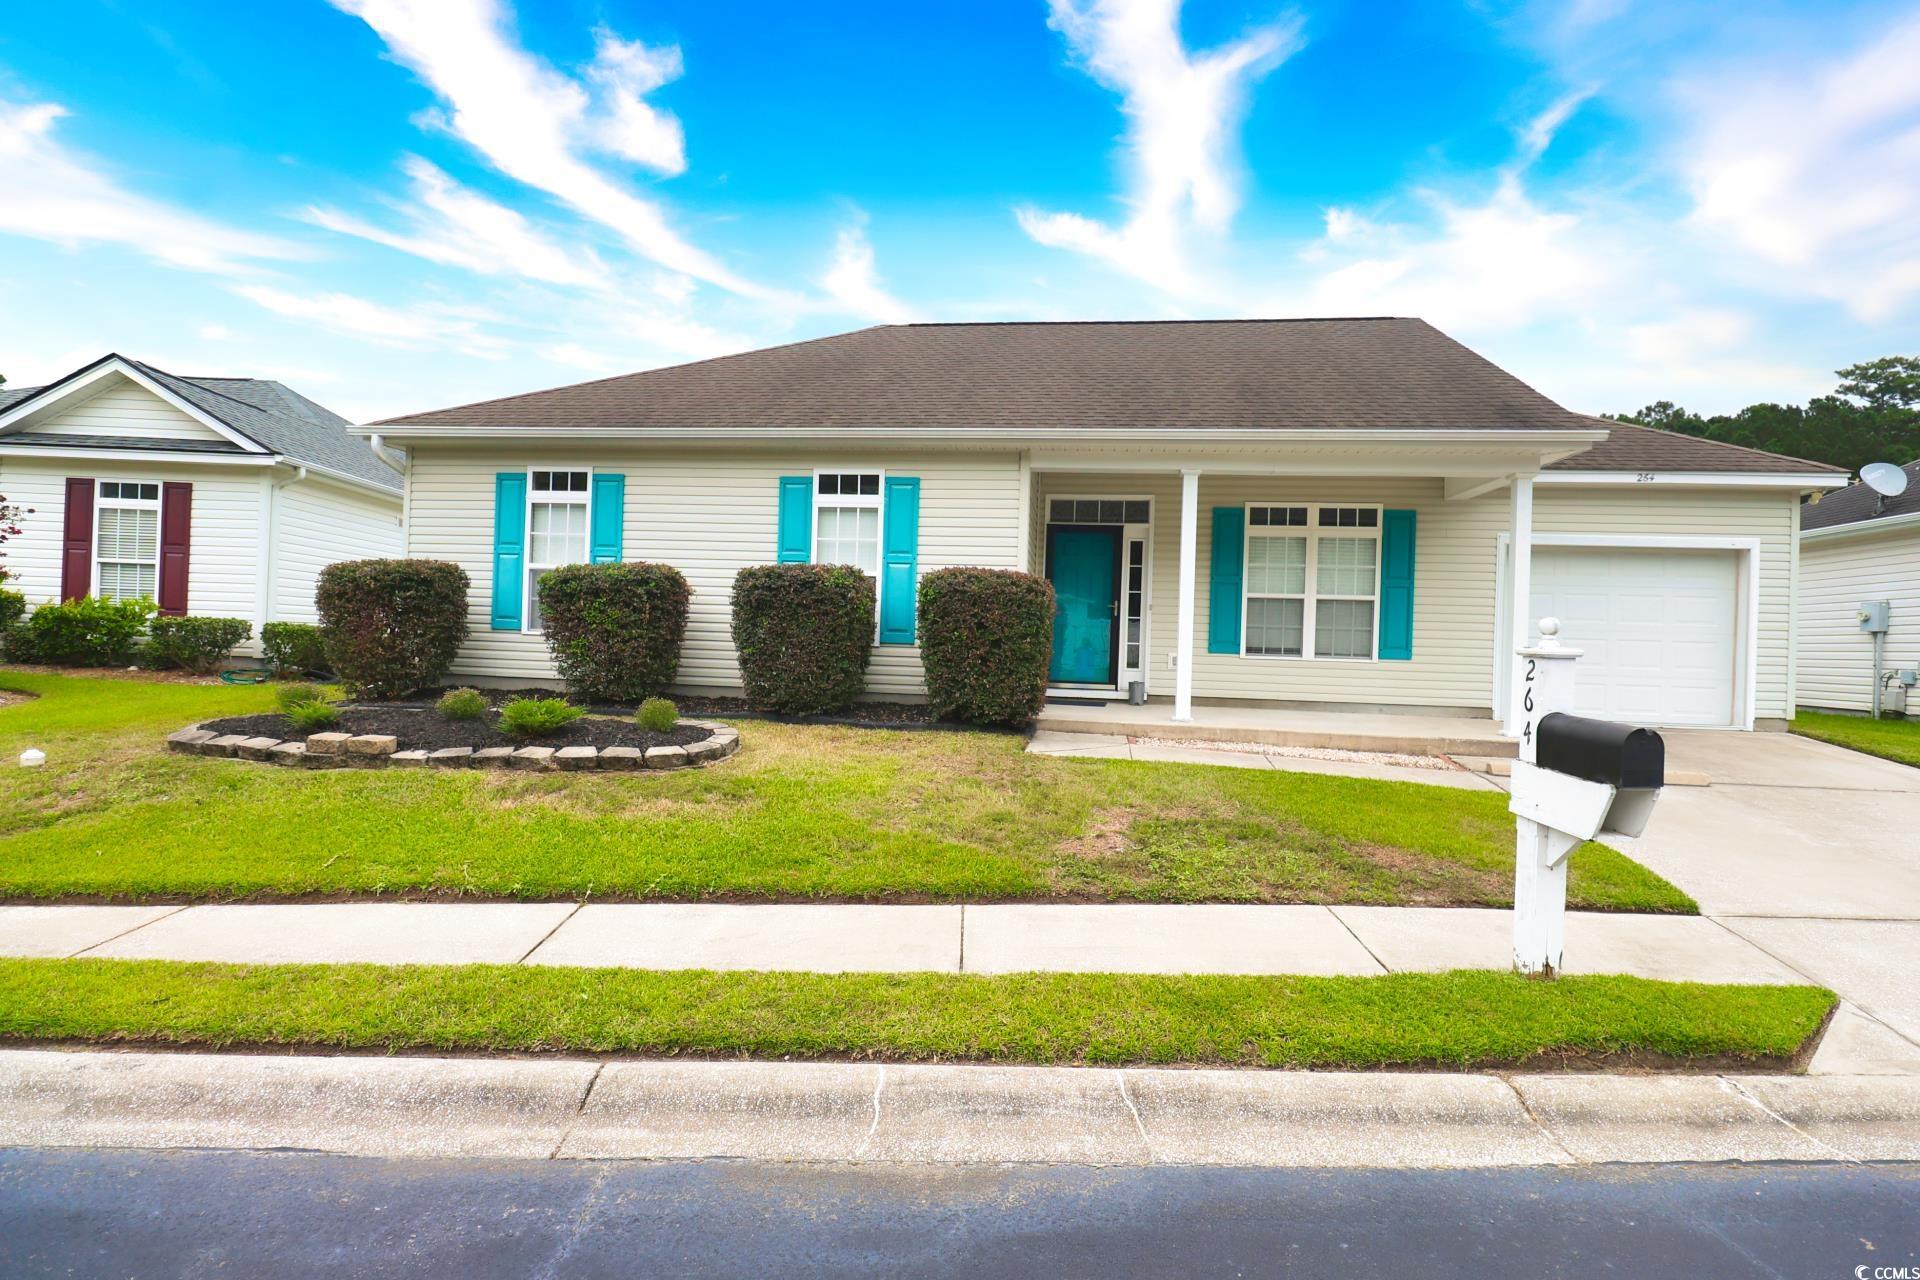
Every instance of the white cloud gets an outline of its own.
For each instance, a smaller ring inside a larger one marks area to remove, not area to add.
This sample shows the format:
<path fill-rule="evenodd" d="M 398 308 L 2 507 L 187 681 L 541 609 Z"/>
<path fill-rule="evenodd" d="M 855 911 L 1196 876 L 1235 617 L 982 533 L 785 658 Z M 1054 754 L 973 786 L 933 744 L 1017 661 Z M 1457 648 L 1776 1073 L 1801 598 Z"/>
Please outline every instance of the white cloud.
<path fill-rule="evenodd" d="M 169 266 L 222 275 L 248 274 L 257 261 L 299 257 L 299 249 L 283 241 L 243 231 L 126 189 L 100 169 L 97 162 L 66 147 L 53 136 L 56 122 L 68 113 L 56 103 L 22 104 L 0 100 L 0 169 L 10 175 L 5 196 L 0 198 L 0 231 L 70 246 L 103 243 L 122 245 Z"/>
<path fill-rule="evenodd" d="M 1234 130 L 1243 114 L 1247 87 L 1303 45 L 1297 17 L 1265 25 L 1218 49 L 1196 54 L 1186 48 L 1179 32 L 1179 0 L 1051 0 L 1049 21 L 1094 78 L 1119 92 L 1128 124 L 1126 138 L 1130 216 L 1117 227 L 1077 214 L 1017 209 L 1019 224 L 1038 243 L 1091 255 L 1170 293 L 1189 293 L 1196 287 L 1186 241 L 1191 230 L 1224 233 L 1241 200 L 1234 170 Z"/>
<path fill-rule="evenodd" d="M 619 234 L 636 251 L 668 269 L 747 297 L 768 298 L 772 292 L 742 277 L 673 230 L 659 204 L 636 194 L 589 163 L 581 152 L 613 146 L 625 153 L 646 148 L 655 160 L 668 159 L 659 135 L 665 117 L 651 116 L 651 126 L 636 127 L 637 86 L 648 78 L 633 65 L 646 59 L 625 45 L 611 55 L 604 36 L 596 83 L 613 97 L 614 115 L 594 116 L 588 89 L 517 46 L 507 31 L 507 15 L 498 0 L 331 0 L 336 7 L 367 22 L 386 43 L 393 57 L 413 70 L 446 105 L 446 128 L 475 148 L 505 175 L 545 192 Z M 625 112 L 625 126 L 608 126 Z M 645 142 L 647 127 L 655 130 L 651 142 Z"/>
<path fill-rule="evenodd" d="M 506 341 L 481 329 L 480 316 L 452 308 L 425 306 L 400 308 L 339 292 L 304 294 L 266 285 L 237 285 L 233 292 L 278 315 L 316 325 L 334 332 L 388 346 L 407 347 L 444 347 L 482 358 L 499 358 L 508 348 Z"/>
<path fill-rule="evenodd" d="M 686 170 L 684 134 L 677 118 L 648 104 L 643 96 L 681 76 L 683 68 L 679 47 L 650 48 L 637 41 L 623 41 L 613 32 L 603 27 L 596 31 L 596 59 L 586 72 L 589 80 L 601 91 L 604 115 L 595 128 L 596 143 L 602 148 L 670 176 Z"/>
<path fill-rule="evenodd" d="M 608 269 L 589 254 L 576 252 L 553 242 L 517 212 L 463 187 L 435 166 L 416 156 L 402 161 L 413 187 L 413 203 L 402 204 L 401 211 L 411 225 L 408 231 L 393 231 L 333 209 L 314 207 L 305 212 L 306 219 L 326 229 L 372 241 L 432 261 L 489 276 L 516 275 L 542 282 L 588 288 L 608 287 Z"/>
<path fill-rule="evenodd" d="M 1695 201 L 1693 224 L 1781 271 L 1778 285 L 1843 301 L 1859 319 L 1887 320 L 1920 290 L 1920 69 L 1920 17 L 1909 17 L 1851 53 L 1811 65 L 1798 53 L 1791 64 L 1726 66 L 1687 77 L 1677 88 L 1684 118 L 1675 160 Z"/>
<path fill-rule="evenodd" d="M 861 216 L 839 232 L 832 261 L 820 284 L 823 290 L 846 311 L 861 317 L 888 324 L 909 323 L 914 317 L 910 308 L 886 292 L 878 276 L 873 250 L 865 232 L 866 218 Z"/>

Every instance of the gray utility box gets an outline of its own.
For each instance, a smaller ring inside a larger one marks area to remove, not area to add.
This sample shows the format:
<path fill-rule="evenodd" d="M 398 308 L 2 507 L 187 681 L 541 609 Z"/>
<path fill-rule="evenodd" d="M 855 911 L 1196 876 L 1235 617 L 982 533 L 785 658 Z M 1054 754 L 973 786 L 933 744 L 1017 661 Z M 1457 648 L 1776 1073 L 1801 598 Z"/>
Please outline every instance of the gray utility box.
<path fill-rule="evenodd" d="M 1863 601 L 1858 607 L 1859 631 L 1866 633 L 1885 633 L 1889 631 L 1890 615 L 1890 601 Z"/>

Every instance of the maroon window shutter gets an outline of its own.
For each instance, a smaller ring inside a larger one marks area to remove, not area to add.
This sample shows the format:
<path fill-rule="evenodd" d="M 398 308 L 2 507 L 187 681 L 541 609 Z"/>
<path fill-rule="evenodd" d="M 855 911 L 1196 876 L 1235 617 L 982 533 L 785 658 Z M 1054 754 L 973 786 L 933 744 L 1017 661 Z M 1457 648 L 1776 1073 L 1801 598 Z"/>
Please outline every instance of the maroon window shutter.
<path fill-rule="evenodd" d="M 185 616 L 188 611 L 192 484 L 183 482 L 168 482 L 163 485 L 160 523 L 159 612 L 166 616 Z"/>
<path fill-rule="evenodd" d="M 90 594 L 92 583 L 92 561 L 94 518 L 95 481 L 90 478 L 69 477 L 66 481 L 62 557 L 62 576 L 61 597 L 63 601 L 72 601 Z"/>

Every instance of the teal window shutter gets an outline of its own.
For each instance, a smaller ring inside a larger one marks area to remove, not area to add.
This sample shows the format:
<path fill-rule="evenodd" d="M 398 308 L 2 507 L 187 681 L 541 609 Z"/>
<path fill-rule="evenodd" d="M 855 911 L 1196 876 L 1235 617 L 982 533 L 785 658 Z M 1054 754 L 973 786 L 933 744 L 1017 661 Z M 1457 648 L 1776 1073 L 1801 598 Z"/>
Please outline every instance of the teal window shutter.
<path fill-rule="evenodd" d="M 525 537 L 528 477 L 524 471 L 497 473 L 491 618 L 492 630 L 522 630 L 523 595 L 525 571 Z"/>
<path fill-rule="evenodd" d="M 885 481 L 879 640 L 887 644 L 911 644 L 915 642 L 918 527 L 921 483 L 918 478 L 888 476 Z"/>
<path fill-rule="evenodd" d="M 1209 630 L 1208 653 L 1240 654 L 1241 646 L 1245 510 L 1241 507 L 1215 507 L 1212 512 L 1212 534 L 1209 582 Z"/>
<path fill-rule="evenodd" d="M 595 471 L 591 479 L 590 557 L 592 564 L 616 563 L 623 560 L 624 474 Z"/>
<path fill-rule="evenodd" d="M 1381 576 L 1378 657 L 1384 660 L 1408 660 L 1412 658 L 1416 534 L 1418 513 L 1413 510 L 1385 510 L 1382 519 Z"/>
<path fill-rule="evenodd" d="M 777 561 L 783 563 L 805 563 L 810 561 L 813 481 L 810 476 L 783 476 L 778 481 L 778 512 Z"/>

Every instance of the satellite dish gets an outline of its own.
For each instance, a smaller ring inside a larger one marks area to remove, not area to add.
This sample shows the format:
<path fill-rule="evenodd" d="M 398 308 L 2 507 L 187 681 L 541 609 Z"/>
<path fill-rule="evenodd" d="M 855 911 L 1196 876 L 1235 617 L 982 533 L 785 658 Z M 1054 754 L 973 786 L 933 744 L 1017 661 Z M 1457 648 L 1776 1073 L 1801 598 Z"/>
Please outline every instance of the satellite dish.
<path fill-rule="evenodd" d="M 1875 462 L 1862 467 L 1860 474 L 1862 481 L 1876 493 L 1884 497 L 1900 496 L 1907 488 L 1908 478 L 1904 470 L 1895 464 L 1886 462 Z"/>

